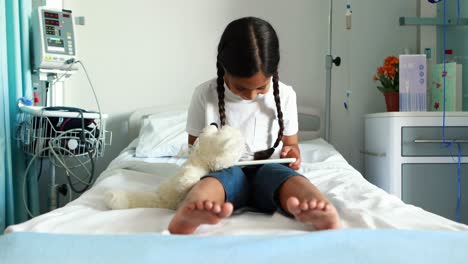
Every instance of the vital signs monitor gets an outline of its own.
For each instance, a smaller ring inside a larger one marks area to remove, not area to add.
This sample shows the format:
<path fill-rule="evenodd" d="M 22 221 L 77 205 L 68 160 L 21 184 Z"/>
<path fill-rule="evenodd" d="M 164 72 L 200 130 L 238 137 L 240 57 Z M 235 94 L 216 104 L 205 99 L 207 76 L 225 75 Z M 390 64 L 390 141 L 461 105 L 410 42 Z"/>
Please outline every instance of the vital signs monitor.
<path fill-rule="evenodd" d="M 73 17 L 72 12 L 68 10 L 50 9 L 39 7 L 32 17 L 33 43 L 33 70 L 45 70 L 52 73 L 55 70 L 61 71 L 77 70 L 76 65 L 70 62 L 77 61 L 77 51 Z"/>

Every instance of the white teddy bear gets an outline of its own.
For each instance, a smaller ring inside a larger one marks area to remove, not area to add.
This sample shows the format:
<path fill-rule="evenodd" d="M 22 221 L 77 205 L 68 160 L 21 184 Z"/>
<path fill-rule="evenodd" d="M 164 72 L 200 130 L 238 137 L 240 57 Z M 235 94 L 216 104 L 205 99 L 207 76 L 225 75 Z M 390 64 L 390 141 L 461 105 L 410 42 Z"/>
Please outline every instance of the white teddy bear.
<path fill-rule="evenodd" d="M 114 190 L 110 191 L 105 194 L 105 201 L 108 207 L 112 209 L 143 208 L 161 208 L 176 209 L 178 205 L 185 197 L 189 191 L 201 178 L 211 172 L 219 170 L 233 166 L 240 158 L 244 152 L 245 148 L 245 142 L 240 130 L 227 126 L 218 129 L 216 125 L 210 125 L 203 130 L 199 137 L 198 141 L 193 147 L 190 155 L 187 161 L 176 175 L 165 179 L 159 186 L 156 192 L 130 192 Z"/>

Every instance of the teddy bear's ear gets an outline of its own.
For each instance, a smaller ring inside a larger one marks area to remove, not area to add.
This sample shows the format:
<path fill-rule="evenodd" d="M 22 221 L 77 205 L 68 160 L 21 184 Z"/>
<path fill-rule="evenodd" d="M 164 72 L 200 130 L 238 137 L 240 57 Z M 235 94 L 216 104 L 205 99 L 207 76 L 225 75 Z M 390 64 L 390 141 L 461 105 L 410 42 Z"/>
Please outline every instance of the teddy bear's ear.
<path fill-rule="evenodd" d="M 218 132 L 218 128 L 217 127 L 213 125 L 209 125 L 204 128 L 199 136 L 200 137 L 208 137 Z"/>

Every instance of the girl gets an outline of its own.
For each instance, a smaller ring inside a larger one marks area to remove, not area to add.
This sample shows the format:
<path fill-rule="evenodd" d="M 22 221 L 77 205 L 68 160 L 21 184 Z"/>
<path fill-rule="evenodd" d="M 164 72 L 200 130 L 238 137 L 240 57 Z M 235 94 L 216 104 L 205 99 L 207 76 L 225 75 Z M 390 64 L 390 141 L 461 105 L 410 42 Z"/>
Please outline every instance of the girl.
<path fill-rule="evenodd" d="M 250 206 L 262 212 L 272 213 L 278 210 L 296 218 L 297 220 L 311 225 L 318 230 L 339 228 L 339 217 L 335 208 L 308 179 L 294 171 L 299 169 L 301 160 L 297 134 L 298 130 L 296 95 L 292 88 L 279 82 L 278 67 L 280 58 L 279 49 L 279 42 L 275 31 L 269 23 L 258 18 L 246 17 L 234 21 L 229 24 L 222 35 L 218 48 L 217 63 L 217 78 L 207 82 L 196 88 L 190 105 L 187 126 L 189 144 L 193 144 L 204 127 L 214 122 L 223 126 L 227 124 L 240 129 L 245 137 L 247 153 L 244 158 L 268 159 L 278 147 L 280 156 L 296 158 L 295 162 L 288 165 L 272 164 L 240 168 L 236 166 L 212 173 L 203 178 L 193 187 L 179 207 L 169 226 L 169 232 L 176 234 L 191 234 L 202 224 L 216 224 L 222 219 L 230 216 L 235 209 Z"/>

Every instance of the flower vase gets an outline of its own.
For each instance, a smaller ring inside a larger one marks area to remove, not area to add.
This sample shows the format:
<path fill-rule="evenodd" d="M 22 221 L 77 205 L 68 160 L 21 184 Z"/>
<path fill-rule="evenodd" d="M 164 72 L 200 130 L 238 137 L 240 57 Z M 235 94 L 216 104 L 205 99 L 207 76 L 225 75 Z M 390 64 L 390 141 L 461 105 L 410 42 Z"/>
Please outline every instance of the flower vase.
<path fill-rule="evenodd" d="M 398 112 L 399 110 L 399 92 L 386 92 L 384 93 L 387 110 L 387 112 Z"/>

